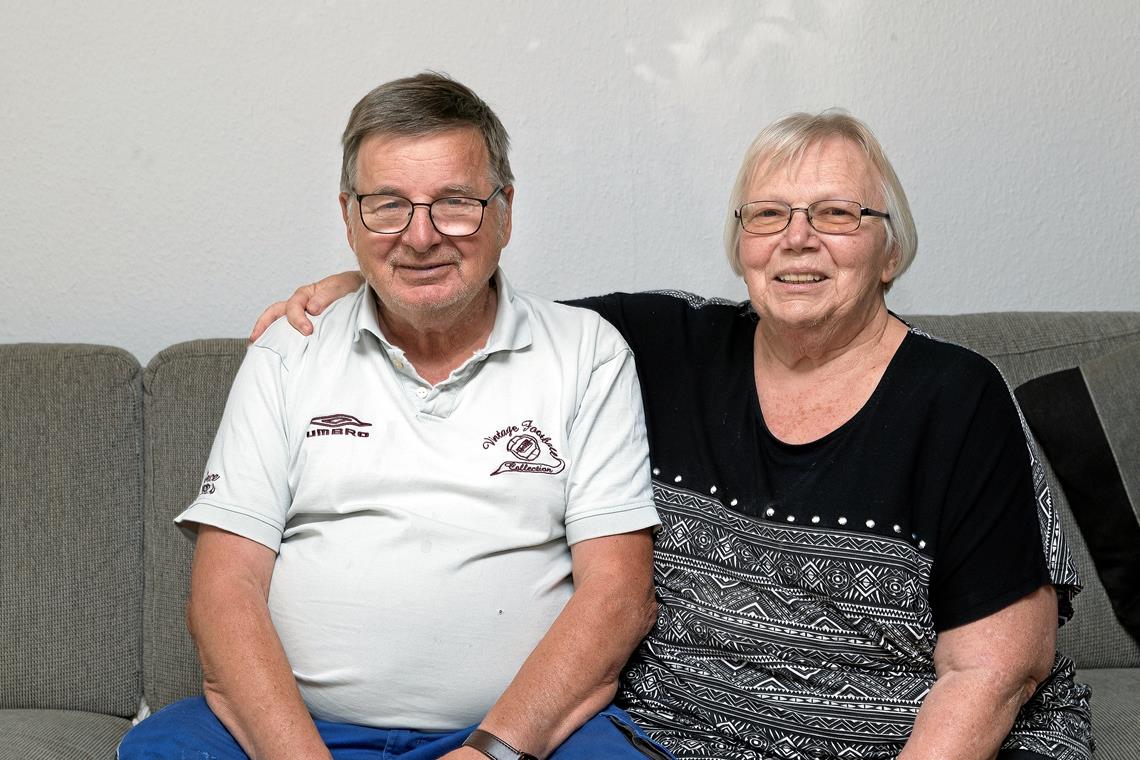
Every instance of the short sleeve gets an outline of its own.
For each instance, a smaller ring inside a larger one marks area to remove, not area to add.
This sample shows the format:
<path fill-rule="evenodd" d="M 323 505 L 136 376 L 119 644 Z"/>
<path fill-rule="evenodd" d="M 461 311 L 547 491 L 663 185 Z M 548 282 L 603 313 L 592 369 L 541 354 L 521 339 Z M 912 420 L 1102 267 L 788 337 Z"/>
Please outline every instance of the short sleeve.
<path fill-rule="evenodd" d="M 972 622 L 1004 608 L 1043 585 L 1050 584 L 1038 517 L 1030 450 L 1012 397 L 996 369 L 989 365 L 990 371 L 977 393 L 960 400 L 958 412 L 965 428 L 951 472 L 939 528 L 940 536 L 932 572 L 932 608 L 937 631 Z"/>
<path fill-rule="evenodd" d="M 572 544 L 585 539 L 634 531 L 660 524 L 653 504 L 647 440 L 641 394 L 632 353 L 609 324 L 598 322 L 605 348 L 592 368 L 586 389 L 571 426 L 568 440 L 570 449 L 566 517 L 567 541 Z"/>
<path fill-rule="evenodd" d="M 220 425 L 209 456 L 198 497 L 174 521 L 188 531 L 198 524 L 206 524 L 243 536 L 278 551 L 291 498 L 288 481 L 288 443 L 284 412 L 284 377 L 286 370 L 280 357 L 274 350 L 256 344 L 249 349 L 231 388 Z"/>

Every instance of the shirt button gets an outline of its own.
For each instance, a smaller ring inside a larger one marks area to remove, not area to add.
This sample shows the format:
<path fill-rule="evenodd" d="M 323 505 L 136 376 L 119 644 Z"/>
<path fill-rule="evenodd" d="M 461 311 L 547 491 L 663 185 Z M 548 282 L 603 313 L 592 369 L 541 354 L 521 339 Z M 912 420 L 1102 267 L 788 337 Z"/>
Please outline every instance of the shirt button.
<path fill-rule="evenodd" d="M 398 369 L 402 369 L 404 368 L 404 364 L 401 360 L 397 359 L 394 359 L 393 362 L 394 367 Z"/>
<path fill-rule="evenodd" d="M 416 395 L 421 399 L 425 399 L 428 394 L 428 390 L 422 387 L 416 389 Z"/>

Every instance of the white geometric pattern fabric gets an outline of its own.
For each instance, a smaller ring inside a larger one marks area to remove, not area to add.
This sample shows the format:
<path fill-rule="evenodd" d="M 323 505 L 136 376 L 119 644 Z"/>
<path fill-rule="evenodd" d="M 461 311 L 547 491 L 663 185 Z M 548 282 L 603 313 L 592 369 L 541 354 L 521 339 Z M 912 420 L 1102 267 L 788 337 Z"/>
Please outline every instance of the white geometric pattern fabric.
<path fill-rule="evenodd" d="M 928 599 L 931 559 L 906 540 L 849 531 L 760 520 L 730 510 L 714 498 L 655 481 L 655 498 L 662 523 L 654 553 L 660 610 L 657 624 L 624 673 L 624 705 L 651 735 L 684 759 L 799 760 L 895 758 L 910 734 L 918 710 L 934 679 L 933 651 L 936 641 Z M 1051 694 L 1047 687 L 1036 696 L 1032 721 L 1020 720 L 1006 744 L 1067 760 L 1087 760 L 1087 749 L 1063 737 L 1081 734 L 1080 716 L 1048 705 L 1087 704 L 1087 690 L 1059 677 L 1057 683 L 1081 690 L 1082 694 Z M 1058 674 L 1071 669 L 1071 664 L 1060 656 L 1054 666 Z"/>

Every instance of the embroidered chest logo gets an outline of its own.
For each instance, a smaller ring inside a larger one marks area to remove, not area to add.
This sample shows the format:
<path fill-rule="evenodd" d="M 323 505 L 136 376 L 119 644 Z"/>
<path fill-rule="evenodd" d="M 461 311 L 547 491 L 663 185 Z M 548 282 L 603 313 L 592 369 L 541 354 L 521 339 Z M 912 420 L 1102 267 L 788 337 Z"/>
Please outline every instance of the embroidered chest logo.
<path fill-rule="evenodd" d="M 371 423 L 365 422 L 352 415 L 343 413 L 315 417 L 310 420 L 310 427 L 306 432 L 306 438 L 325 436 L 347 436 L 361 438 L 368 438 L 370 433 L 362 428 L 372 427 Z"/>
<path fill-rule="evenodd" d="M 565 463 L 550 438 L 531 420 L 525 420 L 520 423 L 507 425 L 484 438 L 482 444 L 484 450 L 498 449 L 511 458 L 504 461 L 490 474 L 491 476 L 511 472 L 555 475 L 565 470 Z"/>

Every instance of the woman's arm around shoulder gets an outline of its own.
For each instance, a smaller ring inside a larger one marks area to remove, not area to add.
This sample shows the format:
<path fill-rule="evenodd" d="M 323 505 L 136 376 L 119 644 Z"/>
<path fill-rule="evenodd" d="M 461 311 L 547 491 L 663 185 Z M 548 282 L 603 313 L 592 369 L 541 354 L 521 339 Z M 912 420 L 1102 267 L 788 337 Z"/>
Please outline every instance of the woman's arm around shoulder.
<path fill-rule="evenodd" d="M 255 342 L 275 320 L 284 315 L 292 326 L 304 335 L 311 334 L 313 327 L 307 315 L 319 315 L 329 305 L 340 298 L 358 289 L 364 279 L 358 271 L 351 270 L 325 277 L 319 281 L 298 287 L 288 300 L 276 302 L 267 307 L 258 318 L 248 339 L 250 343 Z"/>

